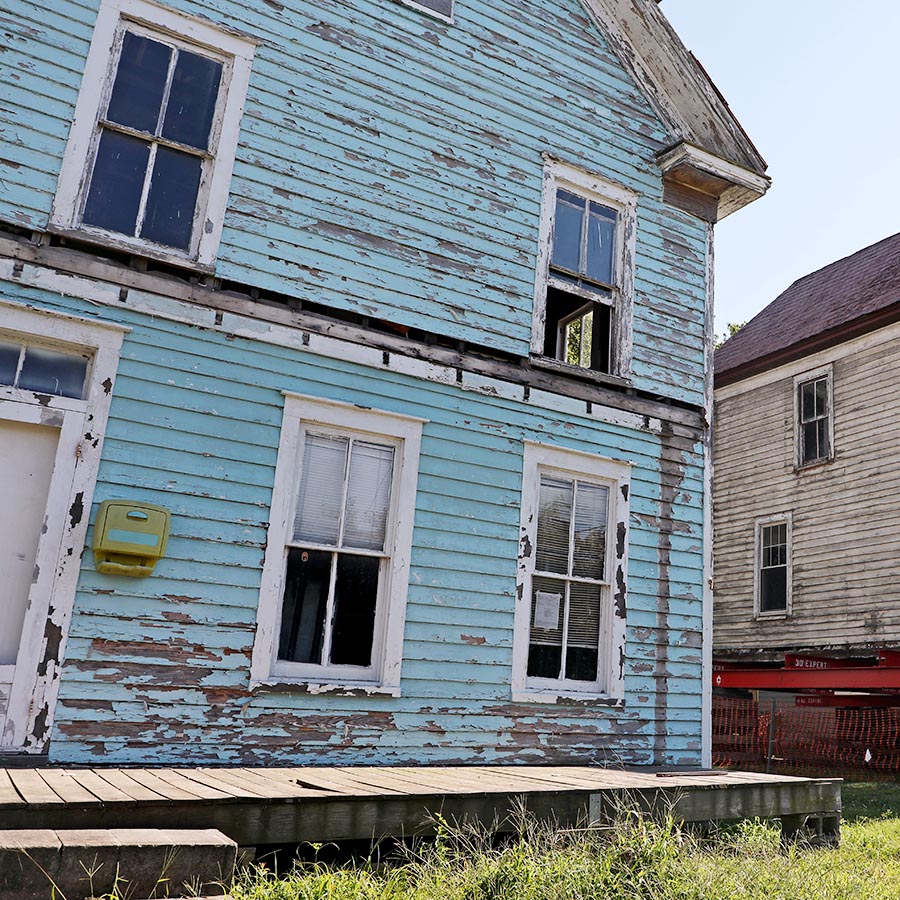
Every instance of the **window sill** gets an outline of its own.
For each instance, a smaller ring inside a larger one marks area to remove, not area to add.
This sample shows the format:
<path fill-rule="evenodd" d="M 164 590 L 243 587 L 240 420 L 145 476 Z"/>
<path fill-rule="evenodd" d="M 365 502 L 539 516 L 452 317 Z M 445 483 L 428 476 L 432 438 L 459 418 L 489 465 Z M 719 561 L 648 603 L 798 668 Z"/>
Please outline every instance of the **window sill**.
<path fill-rule="evenodd" d="M 386 685 L 370 682 L 320 682 L 291 680 L 276 676 L 269 679 L 251 682 L 251 693 L 256 694 L 291 694 L 315 696 L 323 695 L 352 697 L 371 696 L 401 697 L 400 685 Z"/>
<path fill-rule="evenodd" d="M 834 462 L 834 456 L 830 456 L 830 457 L 805 463 L 794 465 L 794 472 L 796 474 L 812 470 L 816 470 L 825 467 Z"/>
<path fill-rule="evenodd" d="M 614 697 L 607 694 L 579 692 L 570 690 L 560 689 L 548 690 L 550 689 L 532 690 L 527 689 L 523 690 L 512 690 L 512 702 L 552 704 L 563 706 L 589 706 L 617 708 L 624 708 L 625 702 L 623 697 Z"/>
<path fill-rule="evenodd" d="M 206 274 L 212 274 L 215 270 L 215 262 L 202 262 L 176 250 L 167 251 L 164 247 L 135 239 L 131 239 L 92 229 L 67 226 L 51 222 L 47 227 L 48 231 L 55 235 L 117 252 L 148 259 Z"/>
<path fill-rule="evenodd" d="M 550 371 L 563 375 L 582 379 L 603 385 L 610 385 L 618 387 L 628 387 L 632 384 L 629 379 L 616 375 L 569 364 L 550 357 L 533 355 L 528 359 L 533 367 Z"/>
<path fill-rule="evenodd" d="M 773 620 L 786 619 L 790 618 L 790 612 L 787 610 L 774 610 L 770 611 L 761 611 L 756 613 L 754 618 L 757 620 Z"/>

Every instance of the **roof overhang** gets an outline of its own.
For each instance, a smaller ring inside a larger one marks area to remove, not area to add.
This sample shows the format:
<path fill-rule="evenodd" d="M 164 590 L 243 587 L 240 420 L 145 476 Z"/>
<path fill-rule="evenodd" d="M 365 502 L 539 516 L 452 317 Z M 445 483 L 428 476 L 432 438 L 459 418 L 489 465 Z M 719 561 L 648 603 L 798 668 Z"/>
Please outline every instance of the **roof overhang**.
<path fill-rule="evenodd" d="M 716 221 L 758 198 L 769 188 L 770 180 L 766 174 L 766 163 L 701 65 L 684 45 L 654 0 L 581 0 L 622 62 L 631 73 L 657 111 L 672 136 L 672 144 L 660 156 L 670 202 L 711 221 Z"/>
<path fill-rule="evenodd" d="M 686 142 L 682 142 L 658 155 L 658 161 L 663 173 L 664 199 L 673 205 L 714 223 L 762 196 L 771 184 L 768 177 L 731 163 Z"/>

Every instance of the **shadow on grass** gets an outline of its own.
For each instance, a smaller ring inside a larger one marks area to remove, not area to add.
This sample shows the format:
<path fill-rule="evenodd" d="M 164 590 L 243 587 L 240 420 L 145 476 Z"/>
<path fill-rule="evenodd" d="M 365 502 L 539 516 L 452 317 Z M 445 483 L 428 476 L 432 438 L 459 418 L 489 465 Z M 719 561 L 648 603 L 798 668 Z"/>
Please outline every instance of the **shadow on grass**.
<path fill-rule="evenodd" d="M 882 782 L 863 782 L 853 783 L 845 782 L 842 787 L 843 821 L 847 823 L 853 823 L 863 819 L 900 818 L 900 781 L 884 781 Z"/>

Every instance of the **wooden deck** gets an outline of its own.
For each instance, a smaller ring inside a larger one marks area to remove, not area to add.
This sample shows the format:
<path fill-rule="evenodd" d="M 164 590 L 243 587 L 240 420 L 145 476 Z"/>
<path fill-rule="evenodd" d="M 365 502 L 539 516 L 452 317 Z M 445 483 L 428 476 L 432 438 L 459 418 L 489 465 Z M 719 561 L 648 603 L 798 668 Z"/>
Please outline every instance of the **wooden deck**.
<path fill-rule="evenodd" d="M 722 771 L 672 773 L 580 767 L 497 766 L 491 767 L 118 768 L 70 768 L 0 769 L 0 829 L 161 828 L 217 828 L 242 845 L 365 839 L 429 832 L 429 815 L 437 812 L 450 819 L 474 818 L 486 822 L 503 821 L 520 801 L 538 817 L 552 817 L 565 826 L 601 818 L 623 798 L 648 810 L 671 804 L 675 816 L 685 821 L 731 820 L 758 816 L 779 818 L 790 833 L 810 815 L 826 833 L 837 833 L 841 806 L 840 779 L 816 779 Z"/>

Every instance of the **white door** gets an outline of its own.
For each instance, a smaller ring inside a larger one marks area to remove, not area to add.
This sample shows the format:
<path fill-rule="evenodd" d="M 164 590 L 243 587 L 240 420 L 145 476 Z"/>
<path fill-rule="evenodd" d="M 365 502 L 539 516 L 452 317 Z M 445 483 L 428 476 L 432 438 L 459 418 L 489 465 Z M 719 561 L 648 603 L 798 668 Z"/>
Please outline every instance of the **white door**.
<path fill-rule="evenodd" d="M 0 715 L 5 714 L 19 649 L 31 589 L 39 574 L 35 569 L 38 546 L 45 524 L 48 495 L 56 457 L 60 433 L 58 428 L 37 424 L 0 419 Z"/>

